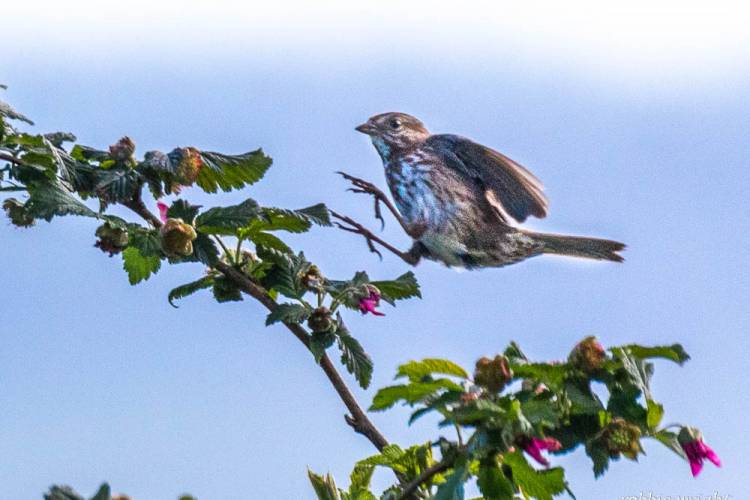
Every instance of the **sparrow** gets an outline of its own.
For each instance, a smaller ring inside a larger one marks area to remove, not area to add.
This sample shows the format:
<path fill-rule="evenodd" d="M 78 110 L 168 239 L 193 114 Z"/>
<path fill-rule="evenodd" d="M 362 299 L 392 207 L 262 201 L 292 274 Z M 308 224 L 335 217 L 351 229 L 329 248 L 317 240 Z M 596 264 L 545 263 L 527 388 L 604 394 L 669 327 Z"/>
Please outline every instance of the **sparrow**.
<path fill-rule="evenodd" d="M 344 174 L 356 187 L 355 191 L 373 194 L 376 198 L 376 215 L 380 216 L 378 201 L 384 202 L 413 241 L 411 249 L 404 253 L 384 242 L 347 217 L 338 217 L 354 227 L 345 229 L 363 234 L 374 251 L 372 241 L 379 243 L 414 266 L 423 258 L 440 262 L 448 266 L 471 269 L 506 266 L 537 255 L 550 254 L 620 262 L 624 259 L 617 253 L 626 247 L 623 243 L 604 239 L 534 232 L 517 226 L 531 216 L 541 218 L 547 216 L 548 204 L 542 184 L 530 171 L 501 153 L 461 136 L 449 134 L 431 134 L 420 120 L 406 113 L 390 112 L 373 116 L 355 130 L 369 136 L 383 163 L 386 178 L 395 206 L 372 184 Z"/>

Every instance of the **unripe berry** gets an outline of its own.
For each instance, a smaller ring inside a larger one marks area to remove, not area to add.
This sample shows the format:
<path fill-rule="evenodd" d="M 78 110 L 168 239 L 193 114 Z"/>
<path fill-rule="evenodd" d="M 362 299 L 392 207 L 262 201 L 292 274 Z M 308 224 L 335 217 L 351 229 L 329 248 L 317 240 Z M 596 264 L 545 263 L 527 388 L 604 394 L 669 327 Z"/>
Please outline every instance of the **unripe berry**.
<path fill-rule="evenodd" d="M 607 426 L 604 430 L 602 436 L 605 441 L 606 447 L 611 457 L 615 458 L 621 454 L 631 459 L 636 459 L 637 455 L 642 449 L 640 443 L 641 429 L 636 425 L 628 422 L 622 418 L 616 416 Z"/>
<path fill-rule="evenodd" d="M 308 319 L 307 324 L 310 329 L 314 332 L 326 332 L 332 330 L 335 324 L 331 311 L 325 307 L 319 307 L 314 310 Z"/>
<path fill-rule="evenodd" d="M 300 282 L 305 289 L 312 292 L 322 291 L 325 279 L 317 266 L 313 264 L 308 267 L 306 271 L 300 274 Z"/>
<path fill-rule="evenodd" d="M 570 363 L 587 373 L 593 372 L 601 368 L 606 358 L 606 351 L 594 336 L 589 336 L 578 343 L 571 352 L 568 359 Z"/>
<path fill-rule="evenodd" d="M 193 247 L 192 243 L 197 237 L 195 230 L 191 225 L 184 223 L 182 219 L 173 219 L 169 218 L 162 226 L 160 230 L 161 242 L 161 247 L 164 253 L 169 257 L 190 256 L 193 252 Z"/>
<path fill-rule="evenodd" d="M 120 228 L 112 227 L 109 223 L 105 223 L 97 228 L 95 235 L 99 238 L 95 244 L 95 246 L 111 256 L 120 252 L 127 246 L 129 239 L 127 231 Z"/>
<path fill-rule="evenodd" d="M 499 393 L 511 380 L 513 375 L 509 365 L 508 359 L 502 355 L 498 355 L 493 359 L 483 357 L 476 362 L 474 377 L 474 383 L 485 388 L 492 393 Z"/>

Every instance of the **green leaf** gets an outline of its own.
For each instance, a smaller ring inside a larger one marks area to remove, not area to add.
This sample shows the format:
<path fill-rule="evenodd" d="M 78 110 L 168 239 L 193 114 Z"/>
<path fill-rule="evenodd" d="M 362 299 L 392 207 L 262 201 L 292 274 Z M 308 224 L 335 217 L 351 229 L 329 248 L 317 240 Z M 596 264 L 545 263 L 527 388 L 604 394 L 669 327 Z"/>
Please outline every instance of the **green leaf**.
<path fill-rule="evenodd" d="M 30 197 L 26 204 L 28 212 L 35 218 L 40 218 L 50 221 L 54 216 L 75 215 L 93 217 L 97 217 L 96 213 L 62 187 L 56 184 L 43 184 L 29 189 Z"/>
<path fill-rule="evenodd" d="M 254 232 L 249 238 L 252 242 L 265 248 L 274 250 L 285 253 L 291 254 L 294 252 L 280 239 L 272 234 L 264 232 Z"/>
<path fill-rule="evenodd" d="M 102 484 L 97 492 L 90 500 L 110 500 L 111 496 L 110 486 L 106 483 Z"/>
<path fill-rule="evenodd" d="M 301 277 L 309 268 L 311 264 L 306 259 L 303 253 L 296 255 L 279 254 L 275 256 L 278 258 L 273 259 L 276 265 L 270 270 L 264 279 L 263 282 L 267 289 L 274 289 L 279 293 L 293 299 L 301 299 L 306 292 L 305 288 L 301 285 Z M 259 248 L 259 254 L 264 260 L 268 257 L 261 253 Z"/>
<path fill-rule="evenodd" d="M 433 498 L 433 500 L 464 500 L 464 483 L 467 479 L 469 474 L 467 463 L 464 463 L 455 467 L 451 474 L 447 475 L 445 482 L 439 485 L 436 493 Z"/>
<path fill-rule="evenodd" d="M 446 389 L 450 391 L 463 392 L 462 387 L 449 379 L 438 379 L 432 381 L 420 383 L 411 383 L 407 385 L 400 385 L 390 386 L 380 389 L 374 397 L 370 410 L 375 411 L 383 410 L 392 407 L 398 402 L 402 400 L 409 404 L 413 404 L 433 395 L 438 392 Z"/>
<path fill-rule="evenodd" d="M 318 499 L 319 500 L 339 500 L 339 495 L 333 478 L 329 473 L 325 476 L 317 475 L 308 469 L 308 476 Z"/>
<path fill-rule="evenodd" d="M 405 364 L 399 366 L 396 378 L 408 377 L 410 381 L 415 382 L 422 380 L 426 376 L 435 373 L 451 375 L 465 379 L 469 378 L 468 373 L 460 366 L 448 360 L 433 358 L 428 358 L 421 361 L 411 361 Z"/>
<path fill-rule="evenodd" d="M 197 280 L 180 286 L 175 288 L 169 292 L 168 298 L 169 304 L 176 308 L 179 307 L 173 303 L 174 300 L 183 298 L 192 294 L 202 289 L 206 289 L 212 287 L 214 283 L 214 276 L 206 276 Z"/>
<path fill-rule="evenodd" d="M 652 435 L 652 436 L 671 450 L 676 454 L 683 459 L 687 460 L 687 457 L 682 447 L 679 443 L 677 434 L 667 430 L 662 430 Z"/>
<path fill-rule="evenodd" d="M 211 234 L 234 235 L 235 230 L 246 226 L 258 215 L 259 211 L 257 203 L 252 199 L 248 199 L 240 204 L 226 207 L 214 207 L 197 216 L 195 223 L 196 229 L 201 232 Z"/>
<path fill-rule="evenodd" d="M 193 223 L 201 207 L 200 205 L 192 205 L 185 200 L 179 199 L 174 201 L 167 211 L 167 217 L 176 219 L 178 218 L 189 224 Z"/>
<path fill-rule="evenodd" d="M 556 388 L 560 387 L 565 378 L 567 372 L 567 368 L 565 364 L 535 363 L 517 362 L 511 361 L 511 368 L 516 379 L 530 379 L 534 381 L 543 383 L 551 388 Z"/>
<path fill-rule="evenodd" d="M 375 281 L 371 283 L 380 290 L 383 299 L 391 303 L 396 300 L 400 300 L 415 297 L 421 297 L 421 293 L 417 281 L 413 272 L 410 271 L 393 280 L 385 281 Z"/>
<path fill-rule="evenodd" d="M 69 486 L 59 486 L 55 485 L 50 488 L 49 493 L 44 493 L 44 500 L 84 500 L 84 497 L 79 494 Z"/>
<path fill-rule="evenodd" d="M 212 152 L 201 152 L 200 155 L 204 163 L 204 168 L 201 169 L 196 181 L 197 185 L 209 193 L 214 193 L 219 189 L 226 192 L 252 184 L 260 180 L 271 165 L 272 160 L 263 153 L 261 149 L 238 155 L 228 155 Z"/>
<path fill-rule="evenodd" d="M 350 477 L 350 486 L 349 491 L 352 495 L 361 490 L 365 490 L 369 489 L 372 476 L 374 472 L 374 466 L 357 464 L 352 471 Z"/>
<path fill-rule="evenodd" d="M 565 393 L 571 404 L 571 414 L 584 415 L 588 414 L 595 415 L 605 408 L 600 400 L 591 390 L 587 385 L 580 383 L 567 382 L 564 386 Z"/>
<path fill-rule="evenodd" d="M 480 467 L 477 476 L 477 484 L 484 499 L 491 500 L 512 500 L 514 496 L 513 486 L 496 464 L 485 464 Z"/>
<path fill-rule="evenodd" d="M 646 347 L 634 344 L 621 347 L 626 349 L 634 356 L 641 359 L 652 358 L 664 358 L 675 362 L 681 365 L 691 358 L 685 351 L 681 344 L 674 344 L 670 346 L 662 346 Z"/>
<path fill-rule="evenodd" d="M 373 369 L 373 363 L 371 359 L 364 350 L 359 342 L 355 338 L 351 336 L 340 315 L 338 315 L 338 325 L 336 332 L 338 346 L 341 351 L 341 361 L 346 367 L 349 373 L 353 374 L 362 388 L 367 389 L 371 381 Z"/>
<path fill-rule="evenodd" d="M 309 317 L 310 313 L 309 309 L 299 304 L 285 303 L 280 304 L 266 317 L 266 326 L 279 322 L 283 322 L 293 324 L 301 323 Z"/>
<path fill-rule="evenodd" d="M 234 282 L 224 276 L 218 276 L 214 279 L 213 288 L 213 293 L 216 300 L 220 303 L 234 301 L 242 301 L 243 299 L 241 291 L 237 287 Z"/>
<path fill-rule="evenodd" d="M 135 224 L 128 224 L 126 227 L 128 231 L 128 245 L 137 248 L 144 257 L 158 256 L 161 257 L 162 253 L 161 248 L 161 241 L 159 231 L 155 229 L 147 229 Z M 109 217 L 108 220 L 111 224 Z"/>
<path fill-rule="evenodd" d="M 315 224 L 323 226 L 330 226 L 330 216 L 327 208 L 323 203 L 296 210 L 285 209 L 270 207 L 265 207 L 261 209 L 263 217 L 253 222 L 247 230 L 264 230 L 268 231 L 281 230 L 296 233 L 306 232 Z"/>
<path fill-rule="evenodd" d="M 585 448 L 587 454 L 591 459 L 593 463 L 593 470 L 596 479 L 605 473 L 609 466 L 609 462 L 610 458 L 609 453 L 600 440 L 592 440 L 586 443 Z"/>
<path fill-rule="evenodd" d="M 30 125 L 34 125 L 34 122 L 24 115 L 18 112 L 14 109 L 8 104 L 3 101 L 0 101 L 0 115 L 4 116 L 11 119 L 22 121 Z"/>
<path fill-rule="evenodd" d="M 317 363 L 319 363 L 328 348 L 333 345 L 336 339 L 335 333 L 328 331 L 326 332 L 313 332 L 311 336 L 310 335 L 309 349 Z"/>
<path fill-rule="evenodd" d="M 197 237 L 193 242 L 193 257 L 197 260 L 209 266 L 213 266 L 218 261 L 219 253 L 217 246 L 209 236 L 198 232 Z"/>
<path fill-rule="evenodd" d="M 650 429 L 655 429 L 660 423 L 662 419 L 664 413 L 664 409 L 662 405 L 648 398 L 647 403 L 647 424 Z"/>
<path fill-rule="evenodd" d="M 98 196 L 109 202 L 118 202 L 131 199 L 136 191 L 139 187 L 139 180 L 138 173 L 132 170 L 124 168 L 113 168 L 108 170 L 98 170 L 96 174 L 96 183 L 94 190 Z"/>
<path fill-rule="evenodd" d="M 527 497 L 531 497 L 540 500 L 552 500 L 554 495 L 564 492 L 567 487 L 564 477 L 563 469 L 559 467 L 538 471 L 528 464 L 521 452 L 517 451 L 512 453 L 506 453 L 503 458 L 503 464 L 509 466 L 512 472 L 512 478 L 515 483 Z"/>
<path fill-rule="evenodd" d="M 159 270 L 161 264 L 160 257 L 156 256 L 143 256 L 137 247 L 128 246 L 122 253 L 124 268 L 128 275 L 129 281 L 131 285 L 135 285 L 141 281 L 146 280 L 153 274 Z"/>

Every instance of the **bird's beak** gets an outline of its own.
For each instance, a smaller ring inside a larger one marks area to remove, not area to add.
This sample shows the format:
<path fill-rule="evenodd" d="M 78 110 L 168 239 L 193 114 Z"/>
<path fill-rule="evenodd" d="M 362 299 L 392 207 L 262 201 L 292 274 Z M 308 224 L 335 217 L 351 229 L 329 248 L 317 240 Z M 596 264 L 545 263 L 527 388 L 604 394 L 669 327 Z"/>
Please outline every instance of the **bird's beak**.
<path fill-rule="evenodd" d="M 365 123 L 355 127 L 355 130 L 364 134 L 370 135 L 374 135 L 377 131 L 376 127 L 375 127 L 369 123 Z"/>

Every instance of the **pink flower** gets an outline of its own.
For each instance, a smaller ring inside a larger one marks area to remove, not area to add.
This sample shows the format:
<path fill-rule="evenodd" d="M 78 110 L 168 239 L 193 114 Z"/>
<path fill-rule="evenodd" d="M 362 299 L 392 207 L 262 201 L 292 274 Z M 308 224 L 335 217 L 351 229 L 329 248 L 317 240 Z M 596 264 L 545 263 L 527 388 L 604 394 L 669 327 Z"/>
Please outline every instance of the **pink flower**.
<path fill-rule="evenodd" d="M 160 216 L 162 223 L 166 223 L 167 219 L 167 213 L 169 206 L 164 203 L 160 201 L 156 203 L 159 210 Z"/>
<path fill-rule="evenodd" d="M 536 461 L 540 464 L 545 466 L 549 466 L 549 461 L 543 457 L 541 452 L 545 450 L 552 451 L 558 451 L 561 447 L 561 443 L 556 439 L 549 437 L 541 439 L 534 437 L 530 439 L 526 438 L 521 441 L 520 447 Z"/>
<path fill-rule="evenodd" d="M 686 454 L 689 462 L 692 474 L 695 478 L 701 472 L 704 459 L 708 459 L 717 467 L 721 467 L 721 461 L 717 454 L 707 445 L 703 442 L 701 432 L 695 428 L 683 427 L 678 436 L 678 440 Z"/>
<path fill-rule="evenodd" d="M 375 308 L 379 306 L 380 298 L 381 296 L 378 290 L 373 287 L 369 289 L 369 296 L 359 299 L 359 309 L 362 314 L 372 313 L 373 315 L 380 316 L 384 316 L 384 313 L 377 311 Z"/>

